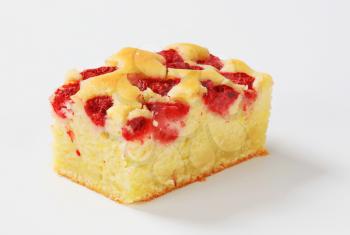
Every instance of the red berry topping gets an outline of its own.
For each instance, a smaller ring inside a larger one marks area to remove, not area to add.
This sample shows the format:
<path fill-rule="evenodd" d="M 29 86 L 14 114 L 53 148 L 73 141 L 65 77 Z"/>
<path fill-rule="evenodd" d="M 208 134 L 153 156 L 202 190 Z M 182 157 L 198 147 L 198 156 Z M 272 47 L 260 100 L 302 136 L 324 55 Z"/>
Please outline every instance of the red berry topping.
<path fill-rule="evenodd" d="M 158 121 L 169 120 L 173 121 L 180 120 L 187 114 L 189 110 L 189 106 L 186 104 L 179 102 L 170 103 L 160 102 L 150 102 L 146 103 L 146 105 L 149 110 L 153 112 L 154 118 L 154 119 Z"/>
<path fill-rule="evenodd" d="M 147 117 L 140 116 L 127 121 L 126 126 L 122 128 L 122 134 L 125 139 L 129 141 L 139 140 L 143 141 L 141 140 L 146 136 L 151 133 L 152 129 L 152 120 L 149 118 L 145 118 Z"/>
<path fill-rule="evenodd" d="M 85 70 L 80 73 L 82 76 L 82 80 L 88 79 L 88 78 L 97 76 L 108 73 L 115 71 L 118 68 L 116 67 L 110 67 L 104 66 L 99 68 L 89 69 Z"/>
<path fill-rule="evenodd" d="M 244 111 L 246 111 L 251 104 L 255 101 L 257 97 L 257 93 L 256 91 L 252 89 L 247 89 L 249 90 L 244 91 L 243 108 Z"/>
<path fill-rule="evenodd" d="M 97 96 L 87 100 L 87 101 L 84 107 L 86 113 L 94 124 L 98 126 L 104 126 L 106 117 L 107 111 L 113 104 L 113 99 L 109 96 Z"/>
<path fill-rule="evenodd" d="M 197 70 L 202 70 L 204 69 L 200 66 L 194 65 L 190 65 L 190 68 L 188 69 Z"/>
<path fill-rule="evenodd" d="M 71 101 L 70 97 L 78 92 L 80 88 L 80 82 L 78 81 L 76 82 L 64 85 L 57 89 L 55 92 L 53 100 L 51 103 L 54 110 L 58 116 L 62 118 L 66 118 L 67 111 L 70 114 L 72 111 L 68 109 L 67 104 Z M 82 78 L 84 80 L 89 78 L 92 77 L 104 74 L 115 71 L 118 68 L 114 67 L 101 67 L 93 69 L 88 69 L 81 72 Z"/>
<path fill-rule="evenodd" d="M 201 84 L 207 88 L 207 92 L 203 97 L 204 102 L 207 106 L 209 110 L 218 114 L 222 115 L 226 115 L 228 112 L 229 107 L 231 106 L 238 97 L 239 93 L 237 92 L 232 88 L 226 85 L 214 85 L 212 81 L 208 80 L 203 82 Z"/>
<path fill-rule="evenodd" d="M 257 92 L 254 90 L 250 89 L 245 91 L 244 92 L 244 96 L 249 100 L 253 101 L 255 100 L 257 96 Z"/>
<path fill-rule="evenodd" d="M 76 155 L 80 157 L 81 155 L 80 151 L 78 150 L 76 150 Z"/>
<path fill-rule="evenodd" d="M 159 54 L 163 56 L 165 59 L 167 64 L 182 62 L 184 62 L 183 58 L 179 55 L 177 51 L 173 49 L 167 49 L 169 50 L 164 50 L 159 52 Z"/>
<path fill-rule="evenodd" d="M 153 112 L 153 120 L 156 121 L 157 125 L 153 127 L 153 135 L 155 139 L 162 143 L 168 143 L 174 140 L 178 137 L 178 128 L 184 126 L 182 119 L 186 116 L 189 111 L 189 106 L 186 104 L 180 102 L 172 103 L 154 102 L 146 103 L 147 108 Z"/>
<path fill-rule="evenodd" d="M 70 97 L 78 92 L 80 88 L 80 86 L 79 82 L 74 82 L 76 83 L 72 83 L 64 85 L 59 88 L 55 91 L 54 97 L 51 103 L 54 110 L 57 115 L 62 118 L 66 118 L 66 113 L 68 112 L 72 112 L 67 106 L 68 102 L 72 102 Z"/>
<path fill-rule="evenodd" d="M 75 137 L 74 133 L 71 129 L 67 129 L 67 131 L 66 132 L 72 142 L 74 141 Z"/>
<path fill-rule="evenodd" d="M 168 68 L 185 69 L 202 70 L 203 68 L 199 66 L 194 65 L 194 66 L 184 62 L 183 58 L 179 55 L 177 51 L 173 49 L 169 49 L 167 50 L 163 50 L 158 53 L 164 57 L 166 61 L 166 65 Z"/>
<path fill-rule="evenodd" d="M 202 64 L 210 65 L 218 69 L 219 70 L 223 67 L 223 63 L 221 62 L 220 58 L 215 56 L 211 54 L 210 54 L 208 58 L 205 60 L 201 61 L 197 61 L 197 63 Z"/>
<path fill-rule="evenodd" d="M 189 63 L 181 62 L 175 62 L 177 63 L 172 63 L 167 65 L 168 68 L 183 69 L 199 70 L 203 70 L 203 68 L 199 66 L 193 65 L 187 64 Z"/>
<path fill-rule="evenodd" d="M 180 79 L 164 79 L 150 78 L 146 78 L 141 75 L 135 74 L 129 74 L 128 76 L 129 80 L 132 84 L 136 86 L 142 91 L 147 90 L 145 89 L 149 88 L 154 92 L 163 96 L 167 95 L 167 94 L 171 89 L 174 86 L 180 82 Z"/>
<path fill-rule="evenodd" d="M 222 72 L 221 74 L 232 81 L 233 82 L 242 85 L 247 85 L 249 89 L 252 89 L 253 83 L 255 79 L 256 78 L 252 77 L 245 73 L 241 72 Z"/>

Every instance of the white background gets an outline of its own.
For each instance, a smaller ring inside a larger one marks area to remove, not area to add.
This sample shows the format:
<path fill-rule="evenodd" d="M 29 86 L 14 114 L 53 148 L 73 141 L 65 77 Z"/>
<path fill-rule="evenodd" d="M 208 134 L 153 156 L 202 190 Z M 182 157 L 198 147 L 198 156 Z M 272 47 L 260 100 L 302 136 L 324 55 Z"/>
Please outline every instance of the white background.
<path fill-rule="evenodd" d="M 183 0 L 161 1 L 6 1 L 0 1 L 0 144 L 1 148 L 0 177 L 0 234 L 130 234 L 270 234 L 350 234 L 350 92 L 350 33 L 350 1 L 220 1 L 187 1 Z M 52 169 L 49 95 L 62 83 L 65 72 L 71 68 L 88 68 L 101 65 L 108 56 L 125 46 L 133 46 L 157 51 L 173 42 L 194 42 L 209 48 L 215 54 L 223 58 L 233 57 L 243 59 L 255 69 L 268 72 L 274 77 L 273 105 L 267 145 L 271 153 L 269 157 L 252 160 L 211 177 L 204 183 L 197 183 L 145 204 L 129 206 L 120 205 L 56 175 Z"/>

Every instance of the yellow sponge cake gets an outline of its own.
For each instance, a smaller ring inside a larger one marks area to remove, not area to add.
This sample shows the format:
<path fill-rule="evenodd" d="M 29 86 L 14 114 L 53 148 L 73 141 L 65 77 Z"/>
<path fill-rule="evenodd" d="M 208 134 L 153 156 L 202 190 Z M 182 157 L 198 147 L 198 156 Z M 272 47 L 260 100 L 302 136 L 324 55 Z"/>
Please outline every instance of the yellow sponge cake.
<path fill-rule="evenodd" d="M 254 71 L 243 62 L 235 59 L 222 60 L 201 46 L 187 43 L 180 43 L 169 46 L 160 52 L 151 52 L 135 48 L 125 48 L 108 58 L 105 65 L 99 68 L 68 72 L 64 85 L 57 89 L 50 99 L 54 118 L 53 130 L 54 140 L 54 166 L 58 173 L 121 203 L 130 203 L 150 200 L 172 190 L 202 179 L 216 172 L 253 157 L 266 155 L 265 142 L 270 110 L 272 80 L 269 75 Z"/>

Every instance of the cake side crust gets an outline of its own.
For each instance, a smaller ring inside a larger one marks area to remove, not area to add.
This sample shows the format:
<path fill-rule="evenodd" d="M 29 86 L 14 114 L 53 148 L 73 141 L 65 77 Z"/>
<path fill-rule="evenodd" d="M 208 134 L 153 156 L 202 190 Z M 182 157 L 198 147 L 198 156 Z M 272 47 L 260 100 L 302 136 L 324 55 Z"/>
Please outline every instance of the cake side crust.
<path fill-rule="evenodd" d="M 235 159 L 230 162 L 224 163 L 215 168 L 210 172 L 200 175 L 195 178 L 182 182 L 178 184 L 173 187 L 169 187 L 160 192 L 157 192 L 150 196 L 137 201 L 131 202 L 123 202 L 118 198 L 112 195 L 105 191 L 100 190 L 95 187 L 89 183 L 85 182 L 72 173 L 56 167 L 54 169 L 58 174 L 67 178 L 74 182 L 92 190 L 105 196 L 106 197 L 111 199 L 119 203 L 124 204 L 130 204 L 140 202 L 146 202 L 154 199 L 159 197 L 172 191 L 183 187 L 192 183 L 203 181 L 209 176 L 220 172 L 230 167 L 246 161 L 251 159 L 255 157 L 262 157 L 268 155 L 268 151 L 265 149 L 261 149 L 256 152 L 248 155 L 245 157 L 239 159 Z"/>

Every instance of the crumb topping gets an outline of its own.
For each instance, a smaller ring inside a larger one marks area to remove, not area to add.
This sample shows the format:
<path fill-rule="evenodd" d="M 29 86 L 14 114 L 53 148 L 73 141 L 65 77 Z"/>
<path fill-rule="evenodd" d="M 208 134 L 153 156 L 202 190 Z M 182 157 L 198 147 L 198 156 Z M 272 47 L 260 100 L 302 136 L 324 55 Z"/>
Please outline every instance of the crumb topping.
<path fill-rule="evenodd" d="M 77 100 L 82 102 L 86 114 L 93 124 L 104 128 L 107 117 L 107 110 L 114 105 L 122 105 L 129 108 L 122 109 L 132 111 L 137 103 L 146 107 L 152 114 L 152 118 L 140 116 L 128 120 L 127 113 L 123 114 L 124 122 L 122 129 L 122 136 L 129 141 L 141 140 L 150 136 L 162 143 L 168 143 L 176 139 L 184 124 L 183 120 L 191 108 L 189 104 L 196 97 L 200 98 L 209 111 L 220 116 L 224 116 L 231 112 L 230 108 L 241 95 L 242 101 L 241 109 L 247 112 L 258 96 L 254 85 L 257 77 L 266 75 L 251 70 L 244 62 L 235 59 L 223 60 L 212 54 L 205 48 L 190 43 L 180 43 L 171 45 L 162 51 L 155 53 L 134 48 L 125 48 L 110 57 L 106 62 L 106 66 L 84 70 L 80 72 L 73 73 L 74 79 L 68 79 L 69 83 L 65 84 L 56 90 L 51 101 L 53 109 L 59 118 L 66 119 L 74 115 L 70 107 Z M 119 102 L 112 102 L 115 98 Z"/>

